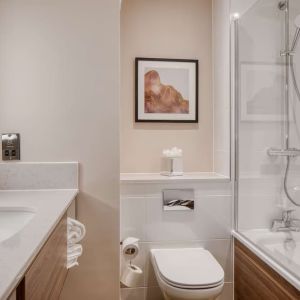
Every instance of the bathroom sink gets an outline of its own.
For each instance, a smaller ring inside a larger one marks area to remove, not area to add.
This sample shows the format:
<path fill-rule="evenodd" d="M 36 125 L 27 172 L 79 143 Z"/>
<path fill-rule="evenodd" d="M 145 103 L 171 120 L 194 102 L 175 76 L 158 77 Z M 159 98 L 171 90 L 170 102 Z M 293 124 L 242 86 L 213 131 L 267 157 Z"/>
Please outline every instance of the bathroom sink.
<path fill-rule="evenodd" d="M 13 236 L 24 228 L 32 219 L 36 213 L 34 209 L 25 207 L 0 207 L 0 243 L 8 239 Z"/>

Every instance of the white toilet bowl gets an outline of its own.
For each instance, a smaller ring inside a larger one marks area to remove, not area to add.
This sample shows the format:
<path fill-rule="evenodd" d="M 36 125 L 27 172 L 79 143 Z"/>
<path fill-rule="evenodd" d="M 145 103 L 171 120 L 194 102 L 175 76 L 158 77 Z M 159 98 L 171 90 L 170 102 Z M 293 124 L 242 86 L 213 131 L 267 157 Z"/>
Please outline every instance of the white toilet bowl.
<path fill-rule="evenodd" d="M 157 280 L 160 287 L 166 300 L 214 300 L 222 291 L 224 283 L 224 272 L 222 268 L 210 252 L 202 248 L 184 248 L 180 249 L 151 249 L 151 259 Z"/>

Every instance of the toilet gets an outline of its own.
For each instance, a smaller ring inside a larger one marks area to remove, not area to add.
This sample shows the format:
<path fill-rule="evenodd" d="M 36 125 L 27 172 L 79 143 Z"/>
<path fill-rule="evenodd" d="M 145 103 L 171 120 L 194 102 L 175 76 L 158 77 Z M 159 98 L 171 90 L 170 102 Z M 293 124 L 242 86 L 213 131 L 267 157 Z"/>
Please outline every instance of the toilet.
<path fill-rule="evenodd" d="M 157 280 L 165 299 L 168 300 L 212 300 L 217 298 L 217 297 L 222 291 L 224 283 L 224 271 L 220 265 L 211 253 L 203 248 L 182 248 L 178 249 L 151 249 L 151 260 Z"/>

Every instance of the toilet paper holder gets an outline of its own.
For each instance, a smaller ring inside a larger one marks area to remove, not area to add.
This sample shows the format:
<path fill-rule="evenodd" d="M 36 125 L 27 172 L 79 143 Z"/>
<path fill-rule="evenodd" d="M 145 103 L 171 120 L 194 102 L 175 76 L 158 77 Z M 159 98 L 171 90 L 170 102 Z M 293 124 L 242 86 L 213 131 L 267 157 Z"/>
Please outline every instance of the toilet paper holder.
<path fill-rule="evenodd" d="M 128 237 L 126 238 L 120 242 L 121 248 L 121 252 L 123 257 L 122 262 L 125 266 L 122 268 L 120 280 L 123 285 L 130 288 L 137 287 L 139 282 L 141 282 L 143 272 L 142 269 L 132 263 L 132 260 L 138 256 L 139 252 L 139 239 L 134 237 Z"/>
<path fill-rule="evenodd" d="M 138 238 L 132 237 L 128 237 L 122 241 L 121 244 L 121 252 L 125 259 L 130 261 L 134 259 L 139 253 L 139 243 L 138 245 L 139 240 Z"/>
<path fill-rule="evenodd" d="M 134 247 L 130 248 L 129 248 L 124 251 L 124 254 L 131 256 L 134 256 L 132 255 L 136 254 L 137 251 L 136 248 L 132 248 Z M 120 243 L 121 247 L 123 245 L 123 241 L 121 241 Z"/>
<path fill-rule="evenodd" d="M 136 249 L 134 248 L 129 248 L 125 250 L 125 254 L 128 255 L 134 255 L 136 253 Z"/>

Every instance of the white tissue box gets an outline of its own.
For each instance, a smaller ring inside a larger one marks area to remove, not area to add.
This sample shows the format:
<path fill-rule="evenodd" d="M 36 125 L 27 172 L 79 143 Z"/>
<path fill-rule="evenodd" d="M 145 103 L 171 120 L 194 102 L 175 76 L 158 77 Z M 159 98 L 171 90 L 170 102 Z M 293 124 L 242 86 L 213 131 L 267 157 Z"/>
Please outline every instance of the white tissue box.
<path fill-rule="evenodd" d="M 183 174 L 183 162 L 182 157 L 167 157 L 165 158 L 166 162 L 166 171 L 162 172 L 162 175 L 169 176 L 182 176 Z"/>

